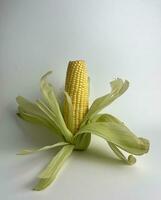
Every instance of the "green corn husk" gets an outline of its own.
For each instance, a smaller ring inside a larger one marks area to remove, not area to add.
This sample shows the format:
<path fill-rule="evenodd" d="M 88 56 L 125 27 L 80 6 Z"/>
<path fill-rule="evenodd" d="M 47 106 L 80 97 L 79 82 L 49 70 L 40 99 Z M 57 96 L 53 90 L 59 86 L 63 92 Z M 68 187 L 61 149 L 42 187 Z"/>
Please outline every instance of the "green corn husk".
<path fill-rule="evenodd" d="M 111 92 L 103 96 L 98 98 L 93 102 L 86 115 L 78 131 L 74 134 L 72 133 L 73 127 L 72 102 L 69 94 L 65 91 L 65 96 L 67 104 L 68 116 L 66 123 L 65 122 L 58 101 L 54 92 L 53 86 L 47 81 L 47 76 L 52 72 L 50 71 L 43 76 L 40 81 L 40 86 L 41 90 L 42 98 L 33 103 L 20 96 L 16 98 L 18 105 L 18 111 L 17 115 L 22 119 L 26 121 L 44 126 L 51 130 L 51 133 L 59 136 L 60 141 L 55 144 L 39 148 L 40 149 L 26 149 L 21 151 L 18 155 L 26 155 L 47 150 L 58 147 L 62 147 L 61 149 L 42 172 L 39 176 L 39 181 L 33 189 L 38 191 L 44 189 L 48 186 L 55 180 L 57 175 L 64 163 L 74 150 L 80 150 L 85 149 L 89 146 L 91 135 L 92 133 L 106 140 L 109 146 L 118 158 L 122 160 L 127 164 L 131 165 L 135 163 L 136 159 L 133 155 L 142 155 L 148 152 L 149 148 L 149 140 L 136 136 L 133 132 L 128 129 L 124 123 L 115 117 L 110 114 L 99 114 L 100 110 L 101 111 L 119 97 L 127 90 L 129 86 L 129 82 L 127 80 L 123 81 L 124 80 L 118 78 L 110 83 L 111 87 Z M 125 151 L 130 154 L 127 158 L 122 152 Z"/>

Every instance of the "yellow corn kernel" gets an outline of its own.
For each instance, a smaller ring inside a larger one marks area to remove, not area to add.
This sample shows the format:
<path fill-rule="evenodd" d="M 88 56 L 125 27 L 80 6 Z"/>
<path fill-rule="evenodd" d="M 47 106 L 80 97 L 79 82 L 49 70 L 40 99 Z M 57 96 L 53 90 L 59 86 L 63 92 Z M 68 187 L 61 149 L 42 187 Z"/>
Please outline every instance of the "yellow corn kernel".
<path fill-rule="evenodd" d="M 88 110 L 88 78 L 87 67 L 85 61 L 81 60 L 77 60 L 79 61 L 71 61 L 69 62 L 66 76 L 65 90 L 69 95 L 71 97 L 73 108 L 73 123 L 74 121 L 73 128 L 73 133 L 74 133 L 78 130 L 81 123 Z M 67 103 L 65 98 L 64 105 L 64 118 L 66 122 L 68 117 L 67 108 Z"/>

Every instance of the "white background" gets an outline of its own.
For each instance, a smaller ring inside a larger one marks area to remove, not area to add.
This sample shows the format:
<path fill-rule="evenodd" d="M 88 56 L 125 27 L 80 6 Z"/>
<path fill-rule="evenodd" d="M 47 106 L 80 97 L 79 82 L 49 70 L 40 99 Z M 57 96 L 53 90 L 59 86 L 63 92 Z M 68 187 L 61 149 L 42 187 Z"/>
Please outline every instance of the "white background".
<path fill-rule="evenodd" d="M 10 200 L 39 200 L 46 199 L 67 200 L 98 199 L 105 200 L 109 199 L 140 200 L 159 200 L 161 196 L 161 113 L 160 107 L 161 101 L 161 0 L 56 0 L 0 0 L 0 191 L 1 199 Z M 66 69 L 68 60 L 82 59 L 86 60 L 91 80 L 91 102 L 97 97 L 105 94 L 109 89 L 108 82 L 117 77 L 128 79 L 131 85 L 127 92 L 104 111 L 115 115 L 121 119 L 139 136 L 148 138 L 151 143 L 150 153 L 138 158 L 138 162 L 132 167 L 125 165 L 115 157 L 107 146 L 106 142 L 98 138 L 94 137 L 88 151 L 83 153 L 75 152 L 63 168 L 55 183 L 44 191 L 40 192 L 31 191 L 37 180 L 36 176 L 52 157 L 54 151 L 47 152 L 30 156 L 17 156 L 16 152 L 25 147 L 38 147 L 53 143 L 55 140 L 48 130 L 39 128 L 17 119 L 16 114 L 17 107 L 15 99 L 18 94 L 33 100 L 39 98 L 39 77 L 50 69 L 54 72 L 49 80 L 54 84 L 59 96 L 63 90 Z"/>

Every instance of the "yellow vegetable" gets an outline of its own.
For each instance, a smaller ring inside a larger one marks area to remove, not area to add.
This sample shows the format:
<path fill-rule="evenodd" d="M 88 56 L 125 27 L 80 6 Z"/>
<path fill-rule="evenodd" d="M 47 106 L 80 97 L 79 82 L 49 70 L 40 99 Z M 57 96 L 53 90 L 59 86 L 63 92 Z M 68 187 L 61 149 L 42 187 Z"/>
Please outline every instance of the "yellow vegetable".
<path fill-rule="evenodd" d="M 69 62 L 66 76 L 65 91 L 67 92 L 71 99 L 73 108 L 73 130 L 70 130 L 74 133 L 76 133 L 79 128 L 82 121 L 88 110 L 88 95 L 89 97 L 88 90 L 88 78 L 87 67 L 85 61 L 81 60 L 77 60 L 79 61 L 71 61 Z M 64 106 L 64 118 L 67 125 L 68 125 L 67 121 L 68 119 L 68 115 L 69 115 L 67 107 L 67 101 L 65 97 Z M 68 127 L 69 129 L 71 128 L 69 127 Z"/>

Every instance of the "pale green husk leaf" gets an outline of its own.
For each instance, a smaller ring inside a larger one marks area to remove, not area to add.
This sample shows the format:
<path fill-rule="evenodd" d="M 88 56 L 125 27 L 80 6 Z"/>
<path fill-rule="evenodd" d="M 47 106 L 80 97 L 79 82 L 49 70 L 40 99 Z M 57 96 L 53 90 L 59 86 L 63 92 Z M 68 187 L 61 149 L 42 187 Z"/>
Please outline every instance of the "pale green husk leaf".
<path fill-rule="evenodd" d="M 45 169 L 40 173 L 38 177 L 41 178 L 49 178 L 54 175 L 54 174 L 58 172 L 59 169 L 62 165 L 66 159 L 67 158 L 69 157 L 73 150 L 74 146 L 75 145 L 67 145 L 63 147 L 51 161 Z"/>
<path fill-rule="evenodd" d="M 127 90 L 129 86 L 129 82 L 127 80 L 123 81 L 122 79 L 117 78 L 117 79 L 111 82 L 110 81 L 111 88 L 111 92 L 108 94 L 98 98 L 94 101 L 89 110 L 82 124 L 82 126 L 89 120 L 91 119 L 98 113 L 107 106 L 111 104 L 114 100 L 120 96 Z"/>
<path fill-rule="evenodd" d="M 51 128 L 51 125 L 49 120 L 45 118 L 38 116 L 32 115 L 34 114 L 29 114 L 25 112 L 20 108 L 22 107 L 18 107 L 19 114 L 18 112 L 17 115 L 22 119 L 29 122 L 37 124 L 43 125 L 49 128 Z"/>
<path fill-rule="evenodd" d="M 73 114 L 73 107 L 71 98 L 67 92 L 66 91 L 64 92 L 67 104 L 67 114 L 66 112 L 67 116 L 67 119 L 66 124 L 70 131 L 73 132 L 74 131 L 74 127 Z"/>
<path fill-rule="evenodd" d="M 44 114 L 38 107 L 35 103 L 33 103 L 21 96 L 18 96 L 16 99 L 17 102 L 21 108 L 25 113 L 32 114 L 36 116 L 40 116 L 46 118 L 46 114 L 45 116 Z"/>
<path fill-rule="evenodd" d="M 121 152 L 117 146 L 110 142 L 108 142 L 108 143 L 110 147 L 116 155 L 116 156 L 124 161 L 128 164 L 132 165 L 136 163 L 136 159 L 133 155 L 129 155 L 127 159 L 124 154 Z"/>
<path fill-rule="evenodd" d="M 49 108 L 55 117 L 55 121 L 56 123 L 59 127 L 63 135 L 69 143 L 72 139 L 72 134 L 68 129 L 64 121 L 62 114 L 60 110 L 59 104 L 56 98 L 52 85 L 48 83 L 47 78 L 47 76 L 52 72 L 50 71 L 47 73 L 42 77 L 40 82 L 41 92 Z"/>
<path fill-rule="evenodd" d="M 141 155 L 148 152 L 149 148 L 149 144 L 148 140 L 141 138 L 136 137 L 128 128 L 121 124 L 119 124 L 111 122 L 105 123 L 107 122 L 94 122 L 81 127 L 80 129 L 76 135 L 75 137 L 76 137 L 80 134 L 86 133 L 88 132 L 93 133 L 116 145 L 122 149 L 126 151 L 135 155 Z"/>
<path fill-rule="evenodd" d="M 37 104 L 33 103 L 21 96 L 18 96 L 16 99 L 17 103 L 19 104 L 18 109 L 19 113 L 16 114 L 22 119 L 31 122 L 31 123 L 35 123 L 46 126 L 48 128 L 49 128 L 55 133 L 60 135 L 60 130 L 53 122 L 53 120 L 52 120 L 41 110 Z"/>
<path fill-rule="evenodd" d="M 19 153 L 16 155 L 26 155 L 39 152 L 44 151 L 58 147 L 62 146 L 69 145 L 69 143 L 64 142 L 61 142 L 57 143 L 53 145 L 44 146 L 44 147 L 36 149 L 25 149 L 23 150 Z"/>
<path fill-rule="evenodd" d="M 108 142 L 108 143 L 110 147 L 116 155 L 116 156 L 124 161 L 128 164 L 133 165 L 131 164 L 135 164 L 136 160 L 136 159 L 133 155 L 129 155 L 127 159 L 124 155 L 119 149 L 116 145 L 110 142 Z M 117 118 L 112 115 L 108 114 L 97 114 L 92 120 L 92 122 L 112 122 L 123 125 L 125 124 L 122 122 Z"/>
<path fill-rule="evenodd" d="M 67 145 L 63 147 L 58 153 L 51 161 L 45 170 L 39 175 L 40 179 L 40 180 L 36 186 L 35 185 L 34 190 L 42 190 L 44 189 L 54 181 L 59 171 L 68 157 L 70 156 L 73 151 L 74 147 L 74 145 Z"/>
<path fill-rule="evenodd" d="M 56 126 L 61 133 L 62 131 L 60 125 L 57 120 L 56 117 L 56 116 L 47 106 L 43 101 L 39 100 L 38 101 L 37 99 L 36 104 L 45 115 L 47 116 L 50 121 L 51 119 L 52 125 L 53 123 L 55 127 Z"/>
<path fill-rule="evenodd" d="M 124 123 L 114 116 L 110 114 L 105 114 L 107 113 L 103 114 L 98 114 L 93 117 L 91 121 L 88 122 L 115 122 L 115 123 L 124 125 Z"/>

